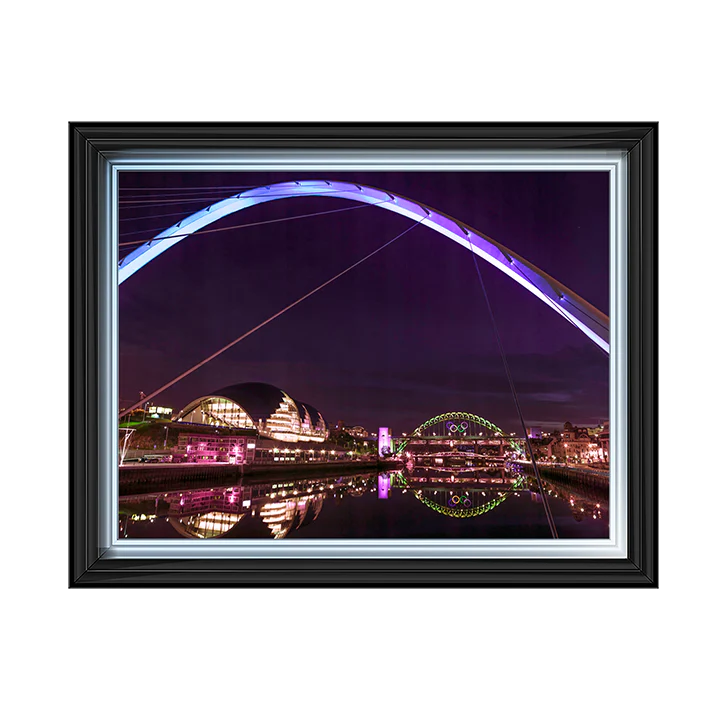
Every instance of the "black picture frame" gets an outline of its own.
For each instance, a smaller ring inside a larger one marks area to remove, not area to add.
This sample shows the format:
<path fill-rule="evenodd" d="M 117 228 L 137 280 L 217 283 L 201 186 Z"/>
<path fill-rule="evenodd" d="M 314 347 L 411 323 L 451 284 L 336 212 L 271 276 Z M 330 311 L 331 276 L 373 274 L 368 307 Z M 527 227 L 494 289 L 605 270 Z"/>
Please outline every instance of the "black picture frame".
<path fill-rule="evenodd" d="M 69 127 L 70 179 L 70 442 L 69 587 L 161 586 L 318 587 L 447 587 L 658 587 L 658 408 L 657 385 L 658 274 L 657 267 L 658 203 L 658 123 L 645 123 L 447 123 L 443 124 L 265 123 L 71 123 Z M 257 148 L 320 148 L 333 149 L 382 149 L 442 148 L 450 151 L 524 149 L 550 151 L 565 149 L 608 149 L 625 153 L 628 171 L 627 200 L 628 338 L 628 493 L 628 557 L 609 559 L 475 559 L 336 559 L 115 559 L 107 556 L 99 537 L 100 478 L 104 462 L 98 443 L 102 415 L 99 364 L 100 299 L 98 282 L 101 265 L 108 262 L 99 241 L 108 208 L 100 189 L 109 154 L 173 149 L 183 152 Z"/>

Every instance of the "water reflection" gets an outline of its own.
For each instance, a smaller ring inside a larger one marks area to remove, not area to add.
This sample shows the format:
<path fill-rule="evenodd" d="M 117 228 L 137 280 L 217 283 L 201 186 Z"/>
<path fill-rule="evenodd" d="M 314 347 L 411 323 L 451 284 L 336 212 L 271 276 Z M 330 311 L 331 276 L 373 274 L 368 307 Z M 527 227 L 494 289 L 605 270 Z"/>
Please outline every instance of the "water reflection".
<path fill-rule="evenodd" d="M 451 475 L 444 477 L 429 478 L 423 477 L 411 477 L 409 482 L 403 473 L 396 473 L 397 485 L 404 488 L 410 487 L 418 500 L 434 511 L 447 516 L 461 518 L 475 517 L 489 512 L 504 502 L 509 496 L 525 486 L 526 479 L 522 474 L 514 477 L 485 478 L 486 486 L 477 478 Z"/>
<path fill-rule="evenodd" d="M 338 478 L 274 483 L 126 496 L 120 498 L 121 519 L 120 524 L 121 536 L 129 536 L 135 523 L 165 521 L 182 537 L 202 539 L 235 536 L 234 532 L 241 532 L 240 536 L 245 536 L 239 526 L 247 518 L 258 518 L 273 539 L 283 539 L 293 530 L 297 530 L 315 521 L 321 512 L 327 493 L 364 494 L 369 480 L 354 478 Z"/>
<path fill-rule="evenodd" d="M 268 502 L 262 506 L 259 513 L 261 518 L 268 527 L 275 539 L 282 539 L 293 529 L 298 529 L 317 519 L 322 508 L 324 498 L 323 495 L 314 495 L 277 502 Z"/>
<path fill-rule="evenodd" d="M 152 537 L 204 539 L 219 538 L 263 538 L 280 540 L 288 537 L 309 538 L 449 538 L 466 537 L 549 538 L 537 483 L 514 468 L 499 476 L 491 477 L 483 470 L 412 469 L 374 474 L 245 484 L 236 486 L 173 491 L 120 497 L 120 537 L 148 538 Z M 561 537 L 608 537 L 608 488 L 596 483 L 546 482 L 545 489 Z"/>
<path fill-rule="evenodd" d="M 573 517 L 577 522 L 581 522 L 585 519 L 600 520 L 607 519 L 609 508 L 609 494 L 607 486 L 594 483 L 547 481 L 546 486 L 547 494 L 563 501 L 570 506 L 570 511 Z"/>

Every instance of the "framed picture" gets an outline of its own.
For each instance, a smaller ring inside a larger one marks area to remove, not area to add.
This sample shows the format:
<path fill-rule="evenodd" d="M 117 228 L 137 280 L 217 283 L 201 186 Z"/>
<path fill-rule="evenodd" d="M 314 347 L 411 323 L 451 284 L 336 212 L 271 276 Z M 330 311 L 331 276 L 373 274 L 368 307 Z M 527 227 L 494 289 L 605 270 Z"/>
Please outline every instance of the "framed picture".
<path fill-rule="evenodd" d="M 70 586 L 657 586 L 657 123 L 545 124 L 214 124 L 72 123 L 70 127 L 71 380 Z"/>

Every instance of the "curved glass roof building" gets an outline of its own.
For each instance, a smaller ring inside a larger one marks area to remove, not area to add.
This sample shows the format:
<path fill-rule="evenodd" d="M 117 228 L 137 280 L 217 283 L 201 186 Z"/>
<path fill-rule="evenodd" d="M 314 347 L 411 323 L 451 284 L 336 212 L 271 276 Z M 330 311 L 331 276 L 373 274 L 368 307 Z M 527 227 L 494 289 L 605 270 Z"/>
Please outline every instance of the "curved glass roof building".
<path fill-rule="evenodd" d="M 210 395 L 198 398 L 184 407 L 175 419 L 179 422 L 242 429 L 255 430 L 262 436 L 285 442 L 301 442 L 305 441 L 322 442 L 328 438 L 327 425 L 320 412 L 309 404 L 293 398 L 282 390 L 270 384 L 251 382 L 224 387 Z"/>

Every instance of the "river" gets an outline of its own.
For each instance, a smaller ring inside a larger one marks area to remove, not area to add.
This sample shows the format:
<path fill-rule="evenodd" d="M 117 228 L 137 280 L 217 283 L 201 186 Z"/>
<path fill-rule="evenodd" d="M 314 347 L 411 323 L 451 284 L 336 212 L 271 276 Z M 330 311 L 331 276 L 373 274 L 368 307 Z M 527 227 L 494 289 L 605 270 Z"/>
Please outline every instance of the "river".
<path fill-rule="evenodd" d="M 242 481 L 232 486 L 208 486 L 119 497 L 119 536 L 128 538 L 207 539 L 212 538 L 271 539 L 549 539 L 551 535 L 536 480 L 524 474 L 483 480 L 472 476 L 427 477 L 412 470 L 338 476 L 293 478 L 264 482 Z M 548 481 L 544 490 L 560 539 L 609 537 L 608 494 L 606 486 Z"/>

